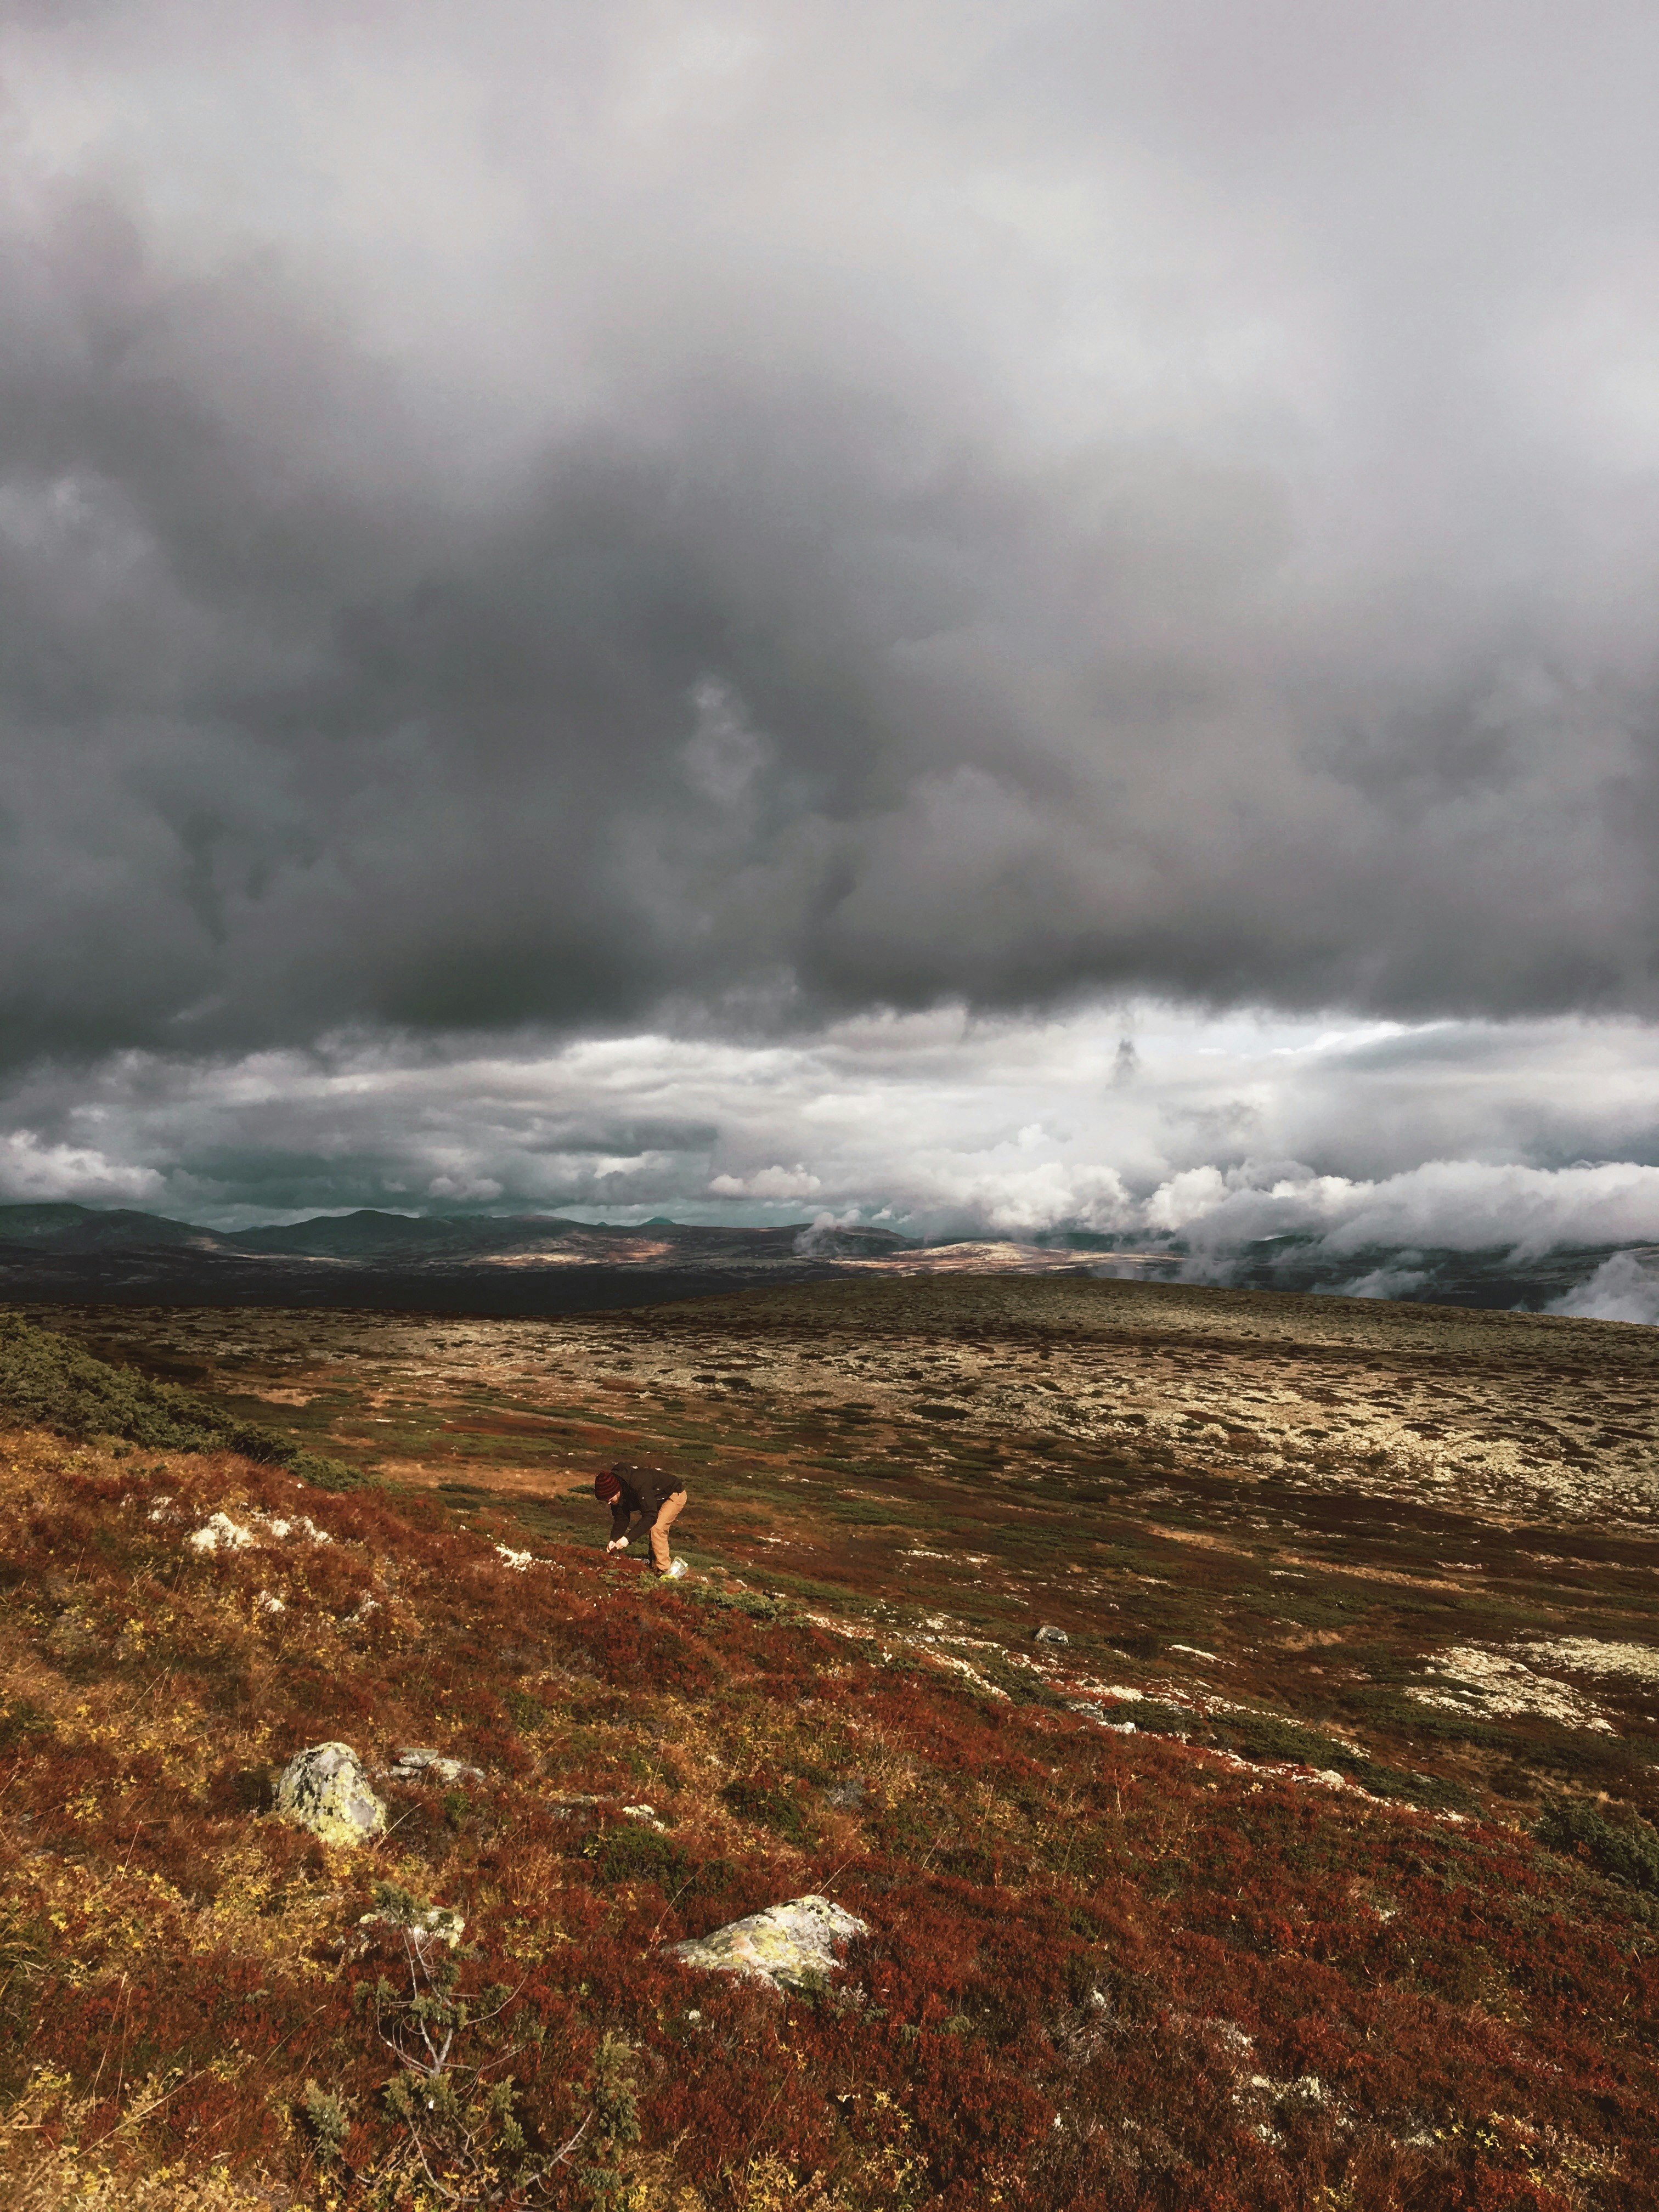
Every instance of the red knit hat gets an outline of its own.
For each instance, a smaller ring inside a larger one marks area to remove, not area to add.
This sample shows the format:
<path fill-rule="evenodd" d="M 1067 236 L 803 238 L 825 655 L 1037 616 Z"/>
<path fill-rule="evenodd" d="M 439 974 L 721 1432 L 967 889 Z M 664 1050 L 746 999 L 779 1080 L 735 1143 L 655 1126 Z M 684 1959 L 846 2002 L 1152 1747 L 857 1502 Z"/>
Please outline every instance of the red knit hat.
<path fill-rule="evenodd" d="M 596 1475 L 593 1486 L 596 1497 L 608 1502 L 616 1498 L 621 1494 L 623 1485 L 614 1472 L 606 1469 Z"/>

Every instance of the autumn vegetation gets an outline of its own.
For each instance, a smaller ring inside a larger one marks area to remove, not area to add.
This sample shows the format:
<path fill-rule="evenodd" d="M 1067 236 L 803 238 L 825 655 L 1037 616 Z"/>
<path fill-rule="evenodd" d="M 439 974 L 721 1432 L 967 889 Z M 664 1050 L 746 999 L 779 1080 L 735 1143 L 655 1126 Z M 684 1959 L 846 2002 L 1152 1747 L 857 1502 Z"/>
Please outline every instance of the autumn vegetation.
<path fill-rule="evenodd" d="M 1099 1647 L 935 1635 L 890 1604 L 855 1604 L 708 1558 L 691 1583 L 660 1587 L 595 1550 L 600 1536 L 404 1484 L 340 1486 L 339 1462 L 214 1424 L 213 1407 L 14 1322 L 2 1344 L 13 1425 L 0 1438 L 1 2189 L 20 2209 L 624 2206 L 640 2212 L 895 2212 L 927 2206 L 1123 2212 L 1338 2206 L 1413 2212 L 1628 2212 L 1651 2203 L 1659 2109 L 1659 1854 L 1636 1796 L 1565 1768 L 1506 1801 L 1484 1787 L 1498 1754 L 1436 1737 L 1369 1736 L 1262 1698 L 1102 1699 Z M 684 1969 L 670 1944 L 805 1892 L 827 1893 L 870 1926 L 838 1973 L 804 1996 Z M 388 1833 L 372 1847 L 336 1852 L 270 1814 L 273 1779 L 297 1748 L 344 1740 L 380 1777 Z M 429 1746 L 482 1777 L 401 1784 L 387 1771 L 406 1745 Z M 218 1512 L 254 1539 L 206 1550 L 189 1540 Z M 435 1905 L 465 1920 L 455 1946 L 422 1934 Z"/>

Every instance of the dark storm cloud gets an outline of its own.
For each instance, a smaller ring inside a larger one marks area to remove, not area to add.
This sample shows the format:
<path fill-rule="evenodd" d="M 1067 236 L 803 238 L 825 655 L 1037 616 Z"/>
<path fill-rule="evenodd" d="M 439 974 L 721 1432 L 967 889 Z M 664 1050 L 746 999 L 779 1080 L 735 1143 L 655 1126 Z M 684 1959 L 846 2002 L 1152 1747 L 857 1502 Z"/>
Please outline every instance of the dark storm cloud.
<path fill-rule="evenodd" d="M 1637 94 L 1659 53 L 1649 12 L 1598 6 L 1554 23 L 1495 9 L 913 7 L 372 9 L 348 27 L 295 0 L 252 24 L 162 0 L 103 15 L 15 17 L 0 297 L 0 920 L 4 1047 L 14 1061 L 136 1046 L 184 1056 L 299 1044 L 345 1026 L 419 1036 L 671 1022 L 755 1032 L 870 1004 L 1040 1005 L 1097 989 L 1400 1012 L 1653 1007 L 1659 921 L 1653 630 L 1659 418 L 1646 378 L 1659 155 Z"/>

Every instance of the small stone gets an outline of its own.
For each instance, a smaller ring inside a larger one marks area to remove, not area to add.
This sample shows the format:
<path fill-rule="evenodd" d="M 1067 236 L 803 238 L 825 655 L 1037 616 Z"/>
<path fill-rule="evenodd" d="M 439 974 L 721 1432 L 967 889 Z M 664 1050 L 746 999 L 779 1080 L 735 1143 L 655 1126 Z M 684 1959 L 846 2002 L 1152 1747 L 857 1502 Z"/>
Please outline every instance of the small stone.
<path fill-rule="evenodd" d="M 608 1801 L 598 1796 L 586 1793 L 562 1793 L 550 1796 L 544 1801 L 556 1817 L 562 1819 L 573 1818 Z"/>
<path fill-rule="evenodd" d="M 691 1968 L 739 1973 L 769 1981 L 779 1989 L 805 1990 L 839 1966 L 835 1945 L 868 1933 L 867 1924 L 820 1895 L 810 1894 L 731 1923 L 706 1936 L 671 1946 L 672 1954 Z"/>
<path fill-rule="evenodd" d="M 434 1777 L 452 1786 L 465 1779 L 482 1782 L 485 1778 L 481 1769 L 426 1747 L 410 1747 L 401 1749 L 391 1772 L 392 1778 L 401 1782 L 417 1782 Z"/>
<path fill-rule="evenodd" d="M 852 1778 L 833 1784 L 826 1789 L 824 1794 L 826 1802 L 836 1809 L 854 1811 L 860 1809 L 864 1804 L 866 1794 L 864 1785 L 859 1778 Z"/>
<path fill-rule="evenodd" d="M 234 1522 L 222 1510 L 212 1515 L 206 1523 L 191 1535 L 187 1541 L 191 1547 L 204 1554 L 212 1554 L 221 1550 L 235 1551 L 253 1547 L 258 1540 L 250 1529 Z"/>
<path fill-rule="evenodd" d="M 1034 1642 L 1063 1646 L 1068 1644 L 1069 1639 L 1066 1632 L 1056 1627 L 1045 1625 L 1038 1627 L 1034 1633 Z"/>
<path fill-rule="evenodd" d="M 276 1810 L 282 1818 L 315 1834 L 325 1843 L 341 1846 L 358 1844 L 385 1832 L 385 1807 L 371 1789 L 357 1755 L 348 1744 L 327 1741 L 297 1753 L 284 1769 L 276 1786 Z"/>

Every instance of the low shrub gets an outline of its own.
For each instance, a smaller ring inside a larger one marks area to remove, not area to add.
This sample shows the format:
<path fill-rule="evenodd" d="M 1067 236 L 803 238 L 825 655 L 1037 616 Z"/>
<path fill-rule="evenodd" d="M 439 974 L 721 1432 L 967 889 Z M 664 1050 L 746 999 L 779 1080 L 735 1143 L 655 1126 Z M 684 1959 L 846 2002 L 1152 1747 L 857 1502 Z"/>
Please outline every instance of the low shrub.
<path fill-rule="evenodd" d="M 1036 1668 L 1020 1664 L 1011 1658 L 992 1651 L 975 1652 L 973 1662 L 976 1673 L 994 1687 L 1002 1691 L 1015 1705 L 1063 1710 L 1071 1702 Z"/>
<path fill-rule="evenodd" d="M 1650 1897 L 1659 1898 L 1659 1831 L 1637 1817 L 1627 1826 L 1616 1826 L 1593 1807 L 1577 1801 L 1562 1800 L 1547 1806 L 1533 1832 L 1551 1849 L 1586 1860 L 1601 1872 Z"/>
<path fill-rule="evenodd" d="M 619 1825 L 603 1828 L 582 1844 L 582 1855 L 592 1862 L 600 1880 L 606 1883 L 654 1881 L 670 1896 L 684 1887 L 690 1877 L 690 1865 L 685 1850 L 669 1836 L 641 1822 L 626 1821 Z"/>
<path fill-rule="evenodd" d="M 31 1737 L 48 1734 L 53 1726 L 51 1718 L 28 1697 L 21 1694 L 0 1695 L 0 1748 L 9 1748 L 26 1741 Z"/>
<path fill-rule="evenodd" d="M 690 1594 L 696 1602 L 720 1613 L 736 1613 L 750 1620 L 766 1624 L 791 1621 L 799 1618 L 799 1609 L 781 1595 L 745 1590 L 726 1590 L 706 1583 L 693 1584 Z"/>
<path fill-rule="evenodd" d="M 545 1706 L 537 1698 L 526 1692 L 514 1689 L 509 1689 L 503 1692 L 502 1701 L 514 1725 L 521 1734 L 529 1735 L 546 1725 L 549 1717 Z"/>
<path fill-rule="evenodd" d="M 37 1425 L 76 1442 L 105 1436 L 151 1449 L 195 1453 L 229 1450 L 259 1463 L 280 1466 L 313 1486 L 334 1490 L 354 1487 L 367 1478 L 341 1462 L 312 1452 L 260 1425 L 240 1419 L 181 1389 L 100 1361 L 51 1331 L 35 1327 L 16 1314 L 0 1314 L 0 1416 L 16 1423 Z"/>
<path fill-rule="evenodd" d="M 805 1786 L 793 1777 L 781 1777 L 769 1768 L 729 1781 L 719 1792 L 723 1803 L 738 1817 L 766 1827 L 789 1842 L 804 1847 L 812 1839 L 809 1821 L 810 1808 Z"/>

